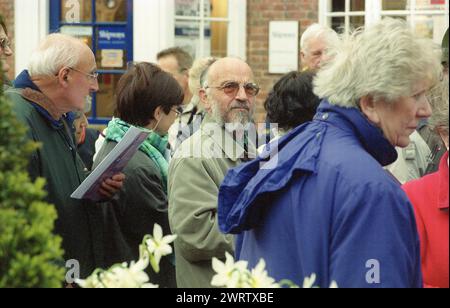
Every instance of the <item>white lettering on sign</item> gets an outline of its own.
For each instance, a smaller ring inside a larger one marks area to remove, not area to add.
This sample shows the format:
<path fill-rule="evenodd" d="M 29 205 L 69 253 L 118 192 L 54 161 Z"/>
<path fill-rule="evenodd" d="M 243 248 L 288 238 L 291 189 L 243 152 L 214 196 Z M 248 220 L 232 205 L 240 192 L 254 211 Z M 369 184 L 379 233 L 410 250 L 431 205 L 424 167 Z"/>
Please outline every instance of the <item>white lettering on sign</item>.
<path fill-rule="evenodd" d="M 125 33 L 121 32 L 111 32 L 103 30 L 99 31 L 99 38 L 101 39 L 105 39 L 109 41 L 112 39 L 121 40 L 125 39 L 126 37 Z"/>

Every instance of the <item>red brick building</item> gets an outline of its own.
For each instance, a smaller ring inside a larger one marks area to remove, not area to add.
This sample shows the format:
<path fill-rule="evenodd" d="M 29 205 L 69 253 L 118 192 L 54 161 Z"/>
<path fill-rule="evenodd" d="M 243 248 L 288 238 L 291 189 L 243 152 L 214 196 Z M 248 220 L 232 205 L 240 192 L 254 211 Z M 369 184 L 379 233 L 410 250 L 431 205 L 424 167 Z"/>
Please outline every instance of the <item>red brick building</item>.
<path fill-rule="evenodd" d="M 386 16 L 392 16 L 408 20 L 413 28 L 422 35 L 432 37 L 438 44 L 448 26 L 449 0 L 237 0 L 26 0 L 0 0 L 0 11 L 6 21 L 15 52 L 15 57 L 8 59 L 11 67 L 10 78 L 26 67 L 31 52 L 36 46 L 40 39 L 50 32 L 61 31 L 80 37 L 90 44 L 96 53 L 98 60 L 100 90 L 94 103 L 95 109 L 90 123 L 105 124 L 110 113 L 110 105 L 115 85 L 128 61 L 155 61 L 157 52 L 165 48 L 177 45 L 186 47 L 197 57 L 213 55 L 219 57 L 229 55 L 238 56 L 246 59 L 254 71 L 257 82 L 261 85 L 262 91 L 258 98 L 257 121 L 263 121 L 265 117 L 262 104 L 273 84 L 282 75 L 269 73 L 269 25 L 271 21 L 298 21 L 298 42 L 306 27 L 315 22 L 346 31 L 364 25 L 369 25 Z M 102 67 L 102 47 L 95 43 L 99 40 L 94 35 L 100 30 L 107 31 L 112 28 L 98 26 L 93 19 L 97 21 L 106 22 L 115 27 L 119 24 L 127 34 L 121 53 L 123 59 L 119 59 L 122 67 L 118 68 Z M 83 27 L 76 27 L 78 23 L 68 20 L 77 15 Z M 78 10 L 75 15 L 69 13 Z"/>

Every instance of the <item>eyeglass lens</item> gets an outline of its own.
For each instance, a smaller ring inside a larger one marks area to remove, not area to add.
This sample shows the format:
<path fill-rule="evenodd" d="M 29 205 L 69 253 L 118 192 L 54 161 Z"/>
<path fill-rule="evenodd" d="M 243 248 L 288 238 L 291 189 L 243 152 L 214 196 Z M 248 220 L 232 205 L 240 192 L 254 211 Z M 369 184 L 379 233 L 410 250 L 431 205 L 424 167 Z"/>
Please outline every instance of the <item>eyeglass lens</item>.
<path fill-rule="evenodd" d="M 224 92 L 228 95 L 236 95 L 238 92 L 240 88 L 240 84 L 236 82 L 232 82 L 225 84 L 222 88 Z M 243 85 L 245 91 L 247 95 L 252 96 L 258 95 L 259 89 L 256 85 L 251 83 L 248 83 Z"/>

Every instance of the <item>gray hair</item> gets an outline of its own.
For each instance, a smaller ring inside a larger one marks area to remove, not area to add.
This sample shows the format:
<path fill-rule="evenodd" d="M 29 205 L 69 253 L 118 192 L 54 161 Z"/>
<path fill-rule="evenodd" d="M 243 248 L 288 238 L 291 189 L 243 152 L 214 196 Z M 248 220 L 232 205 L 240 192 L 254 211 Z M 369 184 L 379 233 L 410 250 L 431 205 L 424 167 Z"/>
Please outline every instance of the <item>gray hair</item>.
<path fill-rule="evenodd" d="M 217 59 L 213 57 L 204 57 L 206 58 L 197 59 L 190 70 L 189 75 L 189 88 L 194 97 L 198 96 L 199 89 L 203 87 L 208 68 L 214 63 Z"/>
<path fill-rule="evenodd" d="M 388 102 L 392 102 L 403 96 L 410 96 L 419 81 L 428 81 L 430 87 L 437 83 L 442 73 L 442 67 L 440 61 L 440 50 L 434 47 L 433 42 L 429 39 L 417 37 L 404 21 L 390 18 L 386 18 L 371 27 L 364 29 L 360 29 L 344 37 L 334 51 L 333 60 L 326 64 L 318 73 L 314 81 L 314 91 L 317 96 L 327 99 L 332 104 L 350 108 L 357 107 L 360 99 L 365 96 L 371 96 L 375 101 L 384 100 Z"/>
<path fill-rule="evenodd" d="M 429 124 L 432 129 L 440 128 L 449 136 L 449 80 L 448 75 L 445 75 L 443 80 L 436 86 L 432 89 L 430 91 L 428 96 L 432 107 L 433 113 L 429 120 Z"/>
<path fill-rule="evenodd" d="M 40 75 L 45 76 L 51 76 L 57 74 L 62 67 L 76 67 L 80 62 L 83 49 L 88 47 L 80 40 L 64 34 L 51 34 L 44 39 L 44 40 L 37 49 L 32 54 L 29 64 L 29 70 L 30 76 L 36 76 Z"/>
<path fill-rule="evenodd" d="M 328 27 L 315 23 L 307 28 L 304 32 L 301 37 L 300 45 L 301 47 L 301 51 L 305 52 L 305 53 L 309 52 L 309 44 L 311 39 L 318 38 L 322 38 L 329 46 L 335 45 L 339 41 L 339 37 L 336 32 L 332 29 Z"/>

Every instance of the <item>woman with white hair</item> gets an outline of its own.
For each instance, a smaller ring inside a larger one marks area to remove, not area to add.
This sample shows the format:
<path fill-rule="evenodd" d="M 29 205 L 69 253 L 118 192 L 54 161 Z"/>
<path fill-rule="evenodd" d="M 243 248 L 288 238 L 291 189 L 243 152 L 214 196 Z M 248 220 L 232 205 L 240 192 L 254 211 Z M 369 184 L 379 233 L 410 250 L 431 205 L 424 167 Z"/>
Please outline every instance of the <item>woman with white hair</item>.
<path fill-rule="evenodd" d="M 430 94 L 434 97 L 431 99 L 433 110 L 433 114 L 429 122 L 434 131 L 441 137 L 447 149 L 446 154 L 442 157 L 439 168 L 437 172 L 424 177 L 418 180 L 407 183 L 404 188 L 414 207 L 421 244 L 422 269 L 425 287 L 432 287 L 449 288 L 449 164 L 448 160 L 449 136 L 449 84 L 448 75 Z"/>
<path fill-rule="evenodd" d="M 268 274 L 277 280 L 288 279 L 300 285 L 306 277 L 316 274 L 316 286 L 327 287 L 334 281 L 341 287 L 422 287 L 419 240 L 412 207 L 400 184 L 382 167 L 395 161 L 397 157 L 395 146 L 406 147 L 409 143 L 409 137 L 421 119 L 430 116 L 431 110 L 426 96 L 427 90 L 437 82 L 441 69 L 440 60 L 431 40 L 418 38 L 404 21 L 386 19 L 366 29 L 358 31 L 343 40 L 334 52 L 334 59 L 320 70 L 314 82 L 314 91 L 317 96 L 324 98 L 313 121 L 294 130 L 280 140 L 278 153 L 266 165 L 263 157 L 228 173 L 220 189 L 218 216 L 222 232 L 238 234 L 236 253 L 238 259 L 247 260 L 253 268 L 262 257 L 266 261 Z"/>

